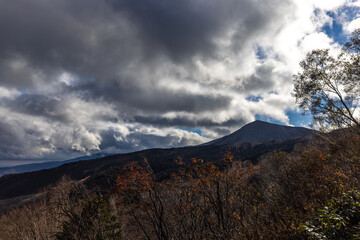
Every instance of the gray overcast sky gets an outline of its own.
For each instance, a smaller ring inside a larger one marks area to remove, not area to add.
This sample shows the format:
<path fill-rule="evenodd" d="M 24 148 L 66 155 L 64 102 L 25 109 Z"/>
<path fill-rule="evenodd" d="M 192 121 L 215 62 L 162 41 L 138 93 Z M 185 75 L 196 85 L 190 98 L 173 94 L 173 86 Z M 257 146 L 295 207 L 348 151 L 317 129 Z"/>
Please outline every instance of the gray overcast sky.
<path fill-rule="evenodd" d="M 8 164 L 17 160 L 65 159 L 100 151 L 112 153 L 126 152 L 155 147 L 174 147 L 201 143 L 231 132 L 256 119 L 263 119 L 284 124 L 307 125 L 309 118 L 301 118 L 291 95 L 292 87 L 292 75 L 299 70 L 298 64 L 305 54 L 315 48 L 330 48 L 333 54 L 337 53 L 351 31 L 360 26 L 359 1 L 331 0 L 186 0 L 58 0 L 13 0 L 0 2 L 0 160 Z"/>

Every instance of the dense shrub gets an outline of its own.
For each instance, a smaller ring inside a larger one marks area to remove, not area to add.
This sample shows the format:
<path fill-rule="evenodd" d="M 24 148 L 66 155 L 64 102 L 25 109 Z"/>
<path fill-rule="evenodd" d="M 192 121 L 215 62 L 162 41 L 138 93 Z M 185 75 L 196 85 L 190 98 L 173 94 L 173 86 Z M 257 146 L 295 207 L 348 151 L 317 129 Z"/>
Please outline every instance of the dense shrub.
<path fill-rule="evenodd" d="M 301 226 L 301 236 L 305 239 L 342 239 L 360 239 L 360 191 L 353 190 L 344 193 L 341 197 L 333 199 L 323 208 L 318 211 L 312 218 Z"/>
<path fill-rule="evenodd" d="M 108 201 L 101 195 L 96 195 L 79 201 L 79 205 L 75 207 L 63 212 L 65 219 L 61 222 L 60 231 L 55 234 L 55 238 L 59 240 L 75 240 L 79 239 L 96 240 L 112 240 L 121 239 L 121 226 L 116 217 Z"/>

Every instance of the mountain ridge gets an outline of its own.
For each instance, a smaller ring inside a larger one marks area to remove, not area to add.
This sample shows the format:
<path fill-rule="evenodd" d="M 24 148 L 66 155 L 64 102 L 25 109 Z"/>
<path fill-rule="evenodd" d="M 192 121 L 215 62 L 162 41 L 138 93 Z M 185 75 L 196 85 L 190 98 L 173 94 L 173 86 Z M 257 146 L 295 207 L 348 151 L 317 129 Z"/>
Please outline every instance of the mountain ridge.
<path fill-rule="evenodd" d="M 93 189 L 100 189 L 105 192 L 113 184 L 121 170 L 129 161 L 141 162 L 146 158 L 158 180 L 165 179 L 172 173 L 178 170 L 178 166 L 173 161 L 179 157 L 185 162 L 191 162 L 191 158 L 200 158 L 210 162 L 215 162 L 223 157 L 225 153 L 232 152 L 234 158 L 240 161 L 250 161 L 254 163 L 258 162 L 264 154 L 281 151 L 291 152 L 297 144 L 302 144 L 308 141 L 308 135 L 301 137 L 298 136 L 289 140 L 258 143 L 255 144 L 243 142 L 244 143 L 227 144 L 225 140 L 220 143 L 200 146 L 193 146 L 163 149 L 159 148 L 155 149 L 149 149 L 131 153 L 111 155 L 106 157 L 69 163 L 64 164 L 58 167 L 31 172 L 3 175 L 0 179 L 0 200 L 10 199 L 16 197 L 24 196 L 37 193 L 48 186 L 55 184 L 65 175 L 75 180 L 86 179 L 86 183 Z M 259 126 L 256 124 L 249 128 L 258 131 Z M 314 131 L 308 129 L 307 133 Z M 236 132 L 234 136 L 240 135 Z M 224 137 L 232 136 L 230 135 Z"/>
<path fill-rule="evenodd" d="M 230 134 L 220 138 L 213 140 L 201 145 L 224 145 L 242 143 L 254 143 L 275 142 L 279 142 L 297 138 L 300 138 L 308 136 L 314 133 L 316 131 L 314 130 L 302 127 L 295 127 L 270 123 L 258 120 L 252 122 L 245 125 L 238 130 Z"/>

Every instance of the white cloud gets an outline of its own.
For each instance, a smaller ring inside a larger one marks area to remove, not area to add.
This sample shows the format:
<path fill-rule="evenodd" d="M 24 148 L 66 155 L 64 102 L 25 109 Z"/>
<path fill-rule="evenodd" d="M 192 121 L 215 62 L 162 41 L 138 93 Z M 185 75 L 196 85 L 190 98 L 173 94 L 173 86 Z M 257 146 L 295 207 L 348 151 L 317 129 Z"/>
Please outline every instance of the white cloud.
<path fill-rule="evenodd" d="M 297 109 L 291 94 L 293 88 L 292 75 L 299 70 L 299 63 L 311 50 L 319 48 L 330 48 L 335 55 L 341 47 L 321 29 L 326 25 L 331 26 L 333 19 L 327 13 L 331 10 L 335 16 L 343 5 L 360 6 L 359 1 L 349 4 L 344 0 L 302 0 L 274 1 L 260 0 L 255 3 L 251 0 L 237 1 L 215 1 L 211 4 L 195 0 L 172 2 L 178 7 L 197 3 L 207 9 L 197 12 L 197 9 L 187 12 L 192 24 L 182 25 L 186 19 L 177 19 L 178 15 L 167 14 L 169 22 L 164 23 L 163 15 L 142 18 L 142 12 L 129 2 L 127 11 L 121 11 L 100 1 L 92 1 L 86 6 L 82 6 L 81 14 L 74 14 L 61 4 L 59 10 L 49 4 L 45 6 L 50 14 L 46 15 L 45 30 L 57 26 L 53 41 L 47 40 L 27 50 L 28 44 L 22 45 L 16 54 L 4 55 L 0 67 L 0 117 L 0 131 L 4 131 L 14 142 L 9 141 L 6 146 L 8 154 L 0 148 L 0 158 L 43 158 L 49 156 L 58 158 L 67 154 L 78 154 L 96 151 L 131 151 L 151 147 L 172 147 L 190 144 L 198 144 L 237 129 L 246 123 L 255 120 L 255 116 L 262 115 L 289 125 L 288 111 Z M 360 18 L 342 22 L 349 32 L 358 26 Z M 35 31 L 30 31 L 30 40 L 41 38 L 41 27 L 33 26 Z M 204 136 L 178 128 L 200 128 Z M 15 39 L 29 37 L 20 29 Z M 147 1 L 148 6 L 156 8 L 160 2 Z M 257 101 L 251 100 L 251 96 L 258 97 Z M 70 15 L 72 20 L 61 18 Z M 41 5 L 41 1 L 37 1 L 37 7 Z M 88 19 L 92 22 L 90 29 Z"/>
<path fill-rule="evenodd" d="M 353 32 L 355 30 L 360 28 L 360 17 L 358 18 L 357 18 L 353 20 L 345 25 L 345 30 L 349 33 Z"/>
<path fill-rule="evenodd" d="M 312 0 L 313 3 L 315 7 L 326 11 L 333 11 L 342 6 L 346 3 L 347 3 L 347 0 Z"/>
<path fill-rule="evenodd" d="M 356 7 L 360 7 L 360 1 L 358 0 L 356 0 L 350 4 L 351 6 Z"/>
<path fill-rule="evenodd" d="M 15 89 L 8 89 L 0 86 L 0 99 L 2 98 L 6 98 L 13 99 L 20 95 L 22 93 Z"/>

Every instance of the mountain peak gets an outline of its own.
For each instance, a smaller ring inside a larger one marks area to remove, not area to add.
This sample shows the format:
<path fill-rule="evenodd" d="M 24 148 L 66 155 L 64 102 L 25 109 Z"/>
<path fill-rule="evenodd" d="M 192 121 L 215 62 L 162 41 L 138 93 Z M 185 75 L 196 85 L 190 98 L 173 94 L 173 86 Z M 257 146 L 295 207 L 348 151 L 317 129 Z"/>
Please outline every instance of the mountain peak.
<path fill-rule="evenodd" d="M 205 145 L 221 145 L 241 143 L 247 142 L 250 143 L 273 142 L 281 142 L 287 140 L 299 138 L 311 135 L 314 130 L 309 129 L 301 127 L 295 127 L 275 124 L 259 120 L 255 121 L 247 124 L 238 130 L 231 134 L 218 139 L 211 141 Z"/>
<path fill-rule="evenodd" d="M 257 125 L 277 125 L 279 124 L 275 124 L 260 120 L 256 120 L 254 121 L 244 125 L 242 128 L 246 126 Z"/>

